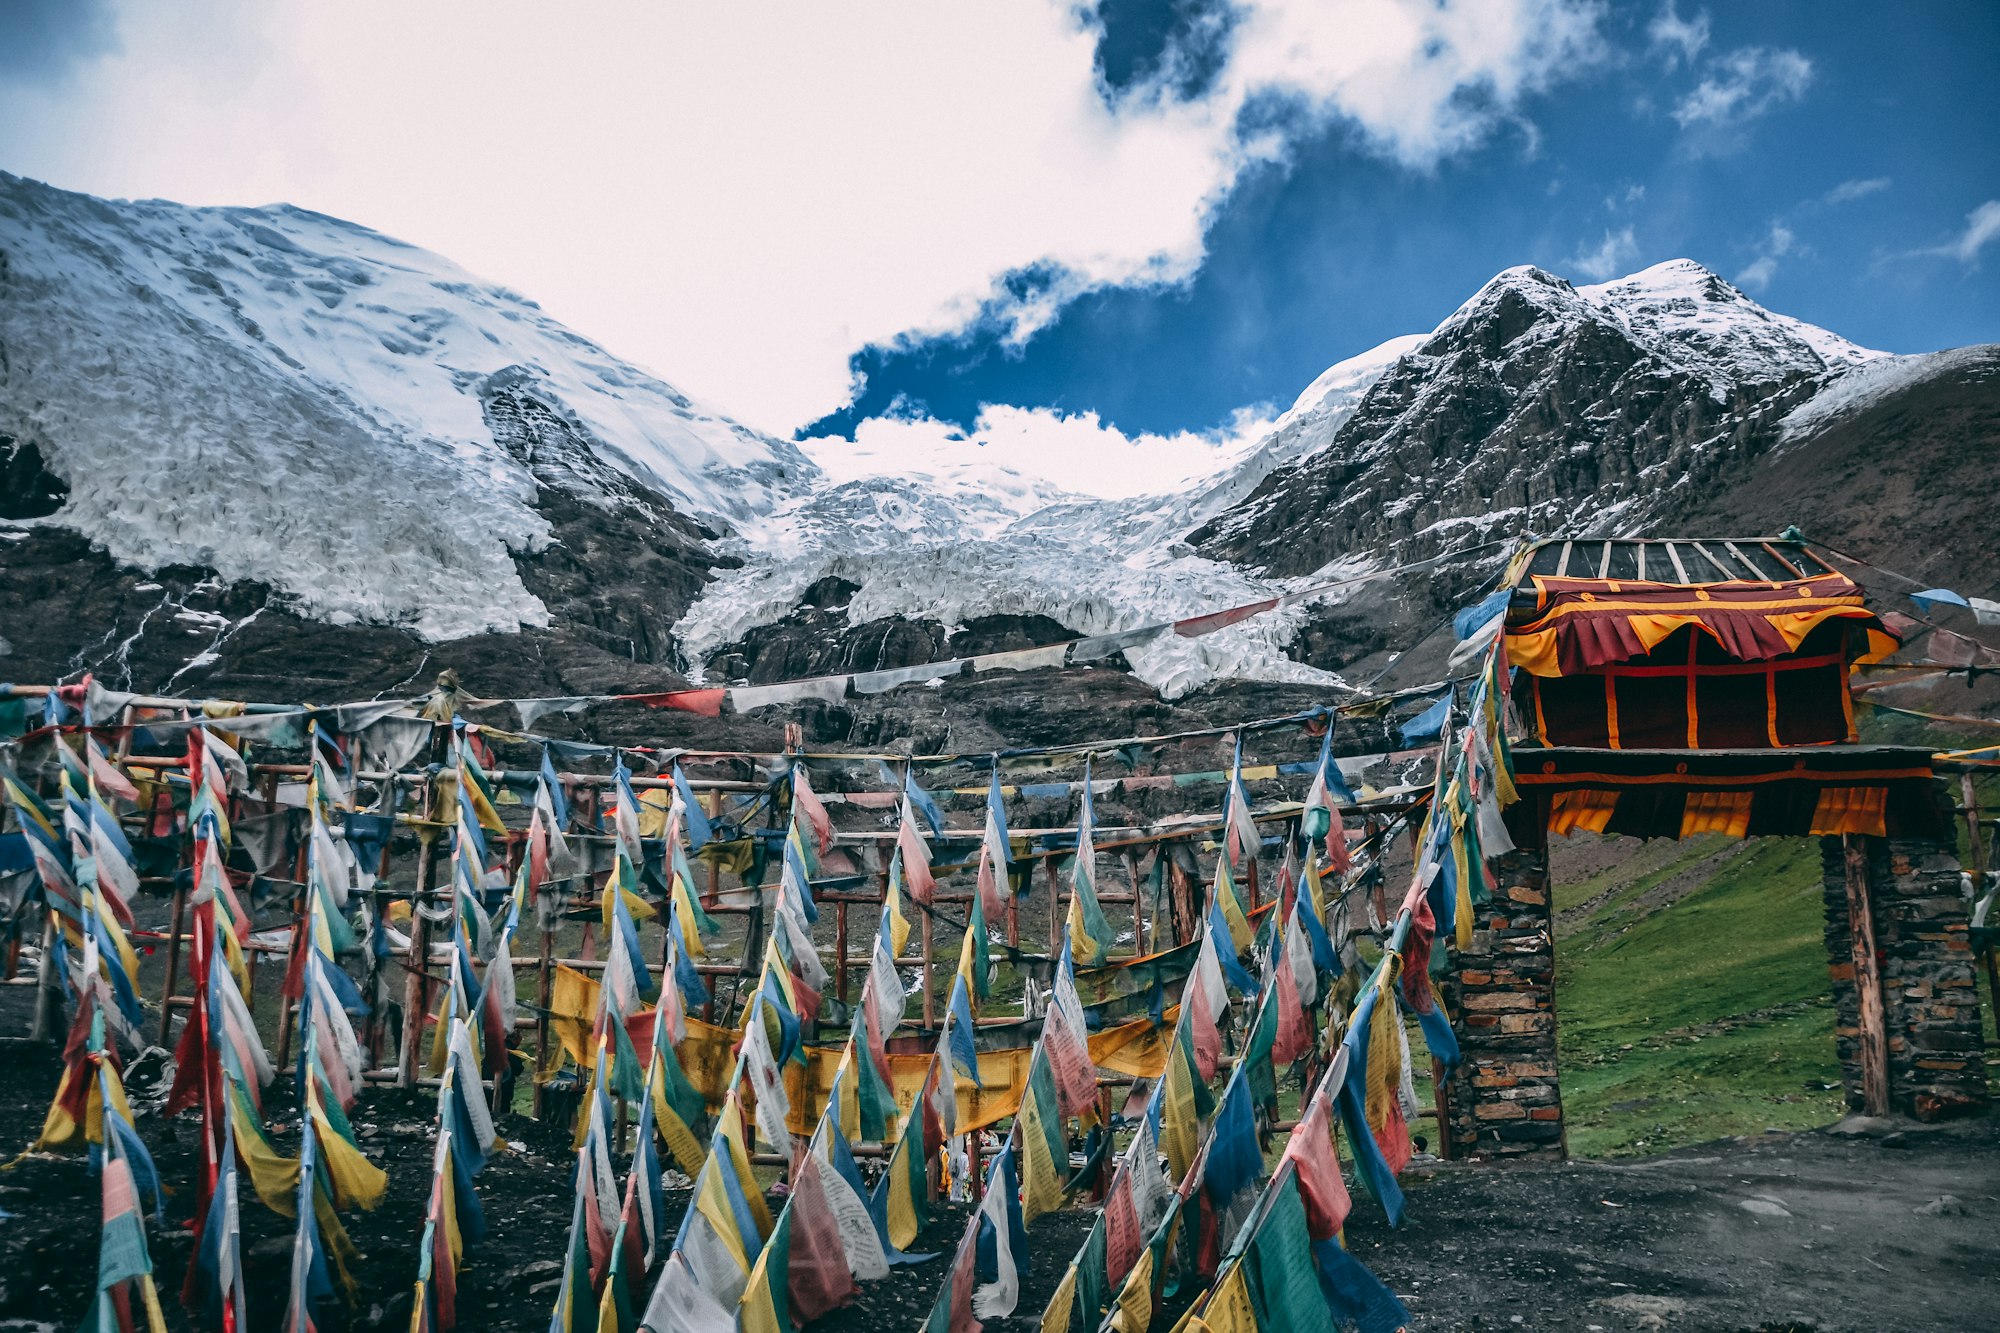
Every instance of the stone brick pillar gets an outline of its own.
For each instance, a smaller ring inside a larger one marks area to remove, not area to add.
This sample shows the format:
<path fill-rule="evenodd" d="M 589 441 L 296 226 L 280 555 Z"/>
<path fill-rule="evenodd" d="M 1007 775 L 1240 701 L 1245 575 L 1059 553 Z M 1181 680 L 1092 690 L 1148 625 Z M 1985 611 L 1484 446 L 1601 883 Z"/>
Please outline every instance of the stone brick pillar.
<path fill-rule="evenodd" d="M 1931 840 L 1861 838 L 1865 853 L 1867 888 L 1882 986 L 1889 1110 L 1927 1120 L 1985 1106 L 1987 1099 L 1981 1015 L 1969 931 L 1969 908 L 1960 891 L 1960 866 L 1954 848 Z M 1842 838 L 1822 838 L 1827 943 L 1837 1015 L 1837 1046 L 1848 1107 L 1863 1110 L 1860 997 L 1856 980 Z"/>
<path fill-rule="evenodd" d="M 1566 1150 L 1556 1060 L 1552 918 L 1549 889 L 1546 823 L 1548 795 L 1534 792 L 1507 810 L 1508 828 L 1518 847 L 1494 864 L 1498 886 L 1489 902 L 1475 905 L 1472 945 L 1457 955 L 1457 968 L 1445 990 L 1464 1059 L 1450 1080 L 1448 1115 L 1451 1156 L 1490 1158 L 1535 1155 L 1563 1156 Z"/>

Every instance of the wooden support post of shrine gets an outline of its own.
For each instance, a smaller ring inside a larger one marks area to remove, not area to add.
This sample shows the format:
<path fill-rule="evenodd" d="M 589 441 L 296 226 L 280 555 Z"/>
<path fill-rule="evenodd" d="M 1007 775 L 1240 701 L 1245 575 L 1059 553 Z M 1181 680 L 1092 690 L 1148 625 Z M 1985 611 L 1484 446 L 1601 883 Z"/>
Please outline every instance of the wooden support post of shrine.
<path fill-rule="evenodd" d="M 1449 1105 L 1450 1101 L 1449 1074 L 1443 1062 L 1433 1057 L 1431 1064 L 1433 1083 L 1433 1114 L 1437 1132 L 1436 1155 L 1442 1160 L 1448 1161 L 1452 1159 Z"/>
<path fill-rule="evenodd" d="M 1881 978 L 1869 892 L 1866 846 L 1857 835 L 1842 834 L 1845 868 L 1845 883 L 1851 934 L 1851 948 L 1859 1005 L 1859 1051 L 1865 1112 L 1874 1117 L 1889 1114 L 1888 1052 Z"/>

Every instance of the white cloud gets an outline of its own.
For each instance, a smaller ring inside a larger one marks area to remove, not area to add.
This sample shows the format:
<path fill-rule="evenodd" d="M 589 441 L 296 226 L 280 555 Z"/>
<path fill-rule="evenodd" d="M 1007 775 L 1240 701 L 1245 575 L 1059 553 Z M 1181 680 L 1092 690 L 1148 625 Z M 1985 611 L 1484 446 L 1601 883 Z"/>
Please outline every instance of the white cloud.
<path fill-rule="evenodd" d="M 1616 231 L 1607 230 L 1596 248 L 1581 251 L 1564 262 L 1568 267 L 1588 278 L 1600 281 L 1619 275 L 1636 256 L 1638 251 L 1633 227 L 1627 226 Z"/>
<path fill-rule="evenodd" d="M 2000 200 L 1988 200 L 1968 214 L 1965 228 L 1958 236 L 1942 245 L 1926 250 L 1921 253 L 1954 258 L 1968 265 L 1976 264 L 1983 248 L 2000 237 Z"/>
<path fill-rule="evenodd" d="M 1635 208 L 1644 200 L 1646 193 L 1645 184 L 1628 184 L 1623 190 L 1606 196 L 1604 202 L 1605 211 L 1614 214 L 1623 210 Z"/>
<path fill-rule="evenodd" d="M 119 51 L 98 57 L 59 88 L 0 85 L 0 162 L 73 189 L 209 203 L 289 202 L 350 218 L 431 248 L 541 301 L 560 319 L 754 424 L 785 431 L 848 400 L 852 353 L 903 334 L 950 332 L 995 309 L 1023 333 L 1093 286 L 1184 282 L 1203 262 L 1205 226 L 1247 165 L 1284 152 L 1293 136 L 1342 121 L 1384 157 L 1425 170 L 1519 118 L 1522 100 L 1600 57 L 1595 1 L 1243 0 L 1220 73 L 1191 101 L 1161 81 L 1106 104 L 1095 66 L 1096 11 L 1064 0 L 968 7 L 928 3 L 552 6 L 537 0 L 447 0 L 277 6 L 222 0 L 162 6 L 122 0 Z M 1008 299 L 994 279 L 1038 265 L 1053 279 L 1026 299 Z M 1263 131 L 1242 133 L 1246 107 Z"/>
<path fill-rule="evenodd" d="M 1672 113 L 1684 128 L 1723 128 L 1742 124 L 1767 112 L 1782 103 L 1800 100 L 1813 77 L 1812 62 L 1795 50 L 1748 47 L 1732 51 L 1709 62 L 1706 75 L 1694 90 L 1681 99 Z"/>
<path fill-rule="evenodd" d="M 1795 233 L 1781 222 L 1773 222 L 1758 246 L 1755 257 L 1736 277 L 1736 285 L 1742 288 L 1761 292 L 1767 289 L 1777 271 L 1779 260 L 1792 251 L 1796 240 Z"/>
<path fill-rule="evenodd" d="M 1711 27 L 1710 14 L 1705 10 L 1697 11 L 1692 18 L 1682 19 L 1673 0 L 1667 0 L 1660 13 L 1648 26 L 1647 32 L 1651 45 L 1665 56 L 1669 69 L 1683 61 L 1690 63 L 1709 43 Z"/>
<path fill-rule="evenodd" d="M 969 432 L 924 415 L 895 414 L 861 421 L 852 442 L 836 437 L 813 437 L 801 444 L 835 484 L 866 476 L 929 473 L 964 466 L 1003 466 L 1083 495 L 1117 499 L 1176 490 L 1195 479 L 1211 476 L 1255 447 L 1272 430 L 1275 415 L 1263 408 L 1239 410 L 1231 422 L 1214 432 L 1128 435 L 1092 412 L 1066 414 L 1048 409 L 986 404 Z"/>
<path fill-rule="evenodd" d="M 1893 183 L 1889 177 L 1847 180 L 1827 192 L 1822 198 L 1821 203 L 1829 208 L 1857 200 L 1887 189 Z"/>

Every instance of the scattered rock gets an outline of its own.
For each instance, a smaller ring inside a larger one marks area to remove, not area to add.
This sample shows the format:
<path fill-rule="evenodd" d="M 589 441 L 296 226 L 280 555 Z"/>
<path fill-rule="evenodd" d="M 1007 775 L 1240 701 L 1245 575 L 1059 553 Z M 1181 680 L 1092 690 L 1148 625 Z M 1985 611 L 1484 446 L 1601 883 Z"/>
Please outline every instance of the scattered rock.
<path fill-rule="evenodd" d="M 1755 1196 L 1739 1202 L 1739 1207 L 1747 1211 L 1760 1216 L 1787 1218 L 1793 1215 L 1780 1201 L 1764 1196 Z"/>
<path fill-rule="evenodd" d="M 1679 1298 L 1635 1292 L 1630 1292 L 1599 1299 L 1597 1303 L 1609 1309 L 1634 1316 L 1636 1326 L 1652 1328 L 1663 1327 L 1666 1320 L 1686 1313 L 1686 1301 Z"/>
<path fill-rule="evenodd" d="M 559 1272 L 562 1266 L 561 1261 L 554 1259 L 540 1259 L 510 1268 L 501 1275 L 500 1285 L 509 1286 L 544 1273 Z"/>
<path fill-rule="evenodd" d="M 1917 1215 L 1934 1217 L 1967 1215 L 1970 1211 L 1963 1201 L 1955 1196 L 1946 1194 L 1914 1209 Z"/>

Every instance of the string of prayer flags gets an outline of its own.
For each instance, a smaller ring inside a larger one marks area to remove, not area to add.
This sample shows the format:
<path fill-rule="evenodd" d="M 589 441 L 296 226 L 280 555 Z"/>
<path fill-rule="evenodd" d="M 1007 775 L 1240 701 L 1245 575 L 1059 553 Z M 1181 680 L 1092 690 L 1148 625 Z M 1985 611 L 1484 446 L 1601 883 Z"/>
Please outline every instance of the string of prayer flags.
<path fill-rule="evenodd" d="M 913 900 L 921 905 L 930 905 L 935 895 L 935 880 L 929 846 L 917 827 L 913 804 L 906 789 L 902 797 L 899 823 L 894 856 L 900 864 L 903 879 Z"/>
<path fill-rule="evenodd" d="M 1090 781 L 1090 761 L 1086 758 L 1079 810 L 1076 854 L 1072 863 L 1066 952 L 1082 959 L 1086 966 L 1097 966 L 1107 961 L 1114 934 L 1099 902 L 1096 885 L 1096 853 L 1094 843 L 1094 805 Z"/>
<path fill-rule="evenodd" d="M 101 1174 L 101 1228 L 95 1300 L 83 1326 L 85 1333 L 135 1333 L 134 1306 L 142 1313 L 148 1333 L 165 1333 L 166 1326 L 153 1278 L 136 1180 L 144 1179 L 151 1184 L 157 1214 L 159 1207 L 159 1184 L 143 1144 L 121 1113 L 122 1091 L 115 1101 L 107 1090 L 103 1096 L 108 1132 L 104 1135 Z M 99 1078 L 117 1078 L 108 1063 L 99 1066 Z"/>
<path fill-rule="evenodd" d="M 1225 801 L 1225 861 L 1231 868 L 1240 865 L 1246 854 L 1254 857 L 1261 845 L 1261 834 L 1257 827 L 1249 797 L 1243 782 L 1241 759 L 1241 738 L 1233 744 L 1231 769 Z"/>
<path fill-rule="evenodd" d="M 791 768 L 793 818 L 803 818 L 812 830 L 818 853 L 823 856 L 831 849 L 833 835 L 831 820 L 824 805 L 813 791 L 803 763 L 794 762 Z"/>
<path fill-rule="evenodd" d="M 1341 806 L 1355 804 L 1355 799 L 1332 753 L 1333 725 L 1329 720 L 1301 817 L 1300 832 L 1307 843 L 1323 843 L 1329 864 L 1335 873 L 1346 873 L 1350 857 Z"/>
<path fill-rule="evenodd" d="M 413 1303 L 412 1333 L 445 1333 L 456 1325 L 457 1272 L 466 1243 L 482 1237 L 485 1223 L 473 1187 L 473 1179 L 484 1166 L 494 1142 L 494 1130 L 480 1092 L 470 1038 L 463 1017 L 453 1015 L 449 1045 L 453 1056 L 441 1075 L 431 1186 L 426 1205 Z"/>

